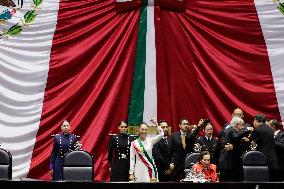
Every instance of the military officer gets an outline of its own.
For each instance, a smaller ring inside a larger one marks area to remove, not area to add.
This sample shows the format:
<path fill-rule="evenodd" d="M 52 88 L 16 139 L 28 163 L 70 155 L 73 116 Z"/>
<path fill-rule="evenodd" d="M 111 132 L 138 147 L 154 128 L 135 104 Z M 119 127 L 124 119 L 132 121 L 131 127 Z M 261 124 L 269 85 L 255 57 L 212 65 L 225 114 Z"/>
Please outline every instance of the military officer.
<path fill-rule="evenodd" d="M 217 137 L 213 137 L 213 127 L 209 120 L 207 121 L 205 121 L 203 125 L 204 125 L 204 136 L 200 137 L 196 140 L 195 149 L 199 149 L 197 150 L 201 152 L 203 151 L 207 151 L 210 152 L 211 159 L 211 163 L 217 165 L 219 157 L 219 141 Z"/>
<path fill-rule="evenodd" d="M 63 178 L 63 160 L 65 155 L 70 152 L 74 150 L 81 149 L 82 144 L 78 141 L 78 136 L 75 135 L 70 133 L 70 123 L 66 120 L 65 119 L 62 123 L 61 127 L 62 133 L 54 135 L 54 140 L 53 147 L 50 160 L 50 167 L 52 170 L 52 180 L 55 181 L 62 180 Z"/>
<path fill-rule="evenodd" d="M 128 126 L 126 122 L 125 121 L 121 121 L 118 127 L 118 129 L 119 133 L 117 134 L 111 135 L 108 146 L 108 164 L 110 171 L 110 181 L 115 182 L 128 181 L 129 179 L 129 155 L 130 145 L 131 143 L 134 139 L 134 137 L 127 134 L 128 130 Z"/>

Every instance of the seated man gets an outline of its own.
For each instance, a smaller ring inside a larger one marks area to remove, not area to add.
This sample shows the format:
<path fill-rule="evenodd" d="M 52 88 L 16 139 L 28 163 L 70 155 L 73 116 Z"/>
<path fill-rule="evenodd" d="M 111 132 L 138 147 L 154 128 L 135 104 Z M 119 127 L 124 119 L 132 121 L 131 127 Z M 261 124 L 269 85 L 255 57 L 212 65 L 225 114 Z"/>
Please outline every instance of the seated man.
<path fill-rule="evenodd" d="M 192 168 L 192 174 L 194 174 L 198 175 L 202 174 L 204 175 L 204 179 L 208 181 L 209 182 L 217 182 L 217 176 L 216 169 L 216 165 L 212 164 L 210 164 L 210 158 L 211 156 L 209 152 L 207 151 L 203 151 L 202 153 L 201 151 L 199 158 L 198 157 L 199 162 L 193 165 Z"/>

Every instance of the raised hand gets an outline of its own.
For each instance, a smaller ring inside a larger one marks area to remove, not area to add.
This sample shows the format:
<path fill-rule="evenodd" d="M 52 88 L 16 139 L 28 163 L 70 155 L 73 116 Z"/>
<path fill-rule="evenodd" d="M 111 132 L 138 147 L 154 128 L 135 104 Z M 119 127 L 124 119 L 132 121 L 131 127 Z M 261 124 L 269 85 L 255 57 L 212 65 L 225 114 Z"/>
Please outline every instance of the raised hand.
<path fill-rule="evenodd" d="M 154 117 L 150 119 L 150 122 L 154 125 L 158 127 L 158 125 L 157 121 L 155 117 Z"/>
<path fill-rule="evenodd" d="M 162 133 L 163 131 L 163 130 L 161 126 L 157 126 L 157 129 L 158 133 Z"/>

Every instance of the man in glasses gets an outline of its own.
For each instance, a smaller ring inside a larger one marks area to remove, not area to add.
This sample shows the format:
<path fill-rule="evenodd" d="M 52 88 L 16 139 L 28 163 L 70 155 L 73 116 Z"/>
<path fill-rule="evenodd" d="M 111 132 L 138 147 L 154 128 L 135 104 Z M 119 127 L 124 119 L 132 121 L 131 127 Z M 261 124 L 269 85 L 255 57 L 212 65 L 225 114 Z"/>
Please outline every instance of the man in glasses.
<path fill-rule="evenodd" d="M 193 145 L 195 141 L 197 134 L 199 131 L 200 127 L 203 123 L 203 119 L 199 121 L 198 126 L 191 134 L 189 131 L 189 121 L 186 119 L 181 119 L 179 125 L 180 130 L 172 135 L 170 139 L 170 141 L 171 163 L 174 165 L 173 176 L 172 180 L 177 181 L 179 181 L 184 178 L 184 171 L 185 161 L 186 155 L 192 152 L 193 152 Z"/>

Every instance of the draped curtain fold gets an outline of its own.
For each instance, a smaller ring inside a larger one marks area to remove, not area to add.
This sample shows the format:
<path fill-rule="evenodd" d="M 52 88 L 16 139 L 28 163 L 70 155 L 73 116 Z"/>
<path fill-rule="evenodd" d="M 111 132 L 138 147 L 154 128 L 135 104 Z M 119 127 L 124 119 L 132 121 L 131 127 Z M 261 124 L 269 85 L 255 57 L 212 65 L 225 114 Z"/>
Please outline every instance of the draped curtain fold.
<path fill-rule="evenodd" d="M 48 77 L 45 91 L 45 95 L 42 115 L 36 142 L 34 149 L 30 171 L 28 176 L 33 178 L 50 179 L 50 172 L 48 172 L 49 157 L 51 152 L 53 139 L 50 134 L 60 133 L 60 125 L 63 119 L 70 120 L 72 132 L 80 136 L 80 140 L 83 144 L 83 149 L 88 151 L 94 156 L 95 164 L 95 174 L 97 180 L 102 180 L 108 177 L 106 146 L 109 138 L 108 134 L 116 132 L 119 121 L 127 119 L 131 84 L 134 65 L 135 49 L 136 45 L 139 14 L 139 10 L 128 13 L 121 14 L 117 14 L 115 10 L 115 4 L 111 1 L 99 0 L 101 1 L 74 1 L 62 0 L 60 4 L 58 16 L 57 28 L 54 36 Z"/>
<path fill-rule="evenodd" d="M 231 0 L 188 0 L 185 13 L 169 11 L 155 6 L 156 43 L 157 53 L 157 75 L 158 119 L 165 119 L 169 121 L 174 130 L 178 130 L 178 122 L 180 118 L 188 118 L 192 123 L 196 122 L 201 118 L 210 118 L 216 131 L 220 131 L 223 124 L 229 121 L 234 108 L 241 107 L 245 112 L 247 121 L 252 121 L 252 116 L 259 111 L 267 116 L 280 119 L 266 46 L 253 1 Z M 63 119 L 70 119 L 72 132 L 80 136 L 80 140 L 83 144 L 83 149 L 88 151 L 94 156 L 95 164 L 95 180 L 108 180 L 107 153 L 108 134 L 116 132 L 119 121 L 127 119 L 132 79 L 134 68 L 140 10 L 117 14 L 114 0 L 62 0 L 60 3 L 56 31 L 54 35 L 41 120 L 35 146 L 30 171 L 28 176 L 34 178 L 49 179 L 51 175 L 48 171 L 49 157 L 52 147 L 52 134 L 60 132 L 60 125 Z"/>
<path fill-rule="evenodd" d="M 187 2 L 187 8 L 185 13 L 171 12 L 162 9 L 157 12 L 157 27 L 156 34 L 157 52 L 161 52 L 157 59 L 157 74 L 164 78 L 158 79 L 158 116 L 172 121 L 176 127 L 180 118 L 189 118 L 192 123 L 197 123 L 200 118 L 210 118 L 215 129 L 215 135 L 223 128 L 224 123 L 229 122 L 233 109 L 239 107 L 243 109 L 245 113 L 245 120 L 251 124 L 253 116 L 257 113 L 262 113 L 271 118 L 275 118 L 281 120 L 278 107 L 268 54 L 258 17 L 253 0 L 246 1 L 232 0 L 223 0 L 225 1 L 213 0 L 209 1 L 203 0 L 191 0 Z"/>

